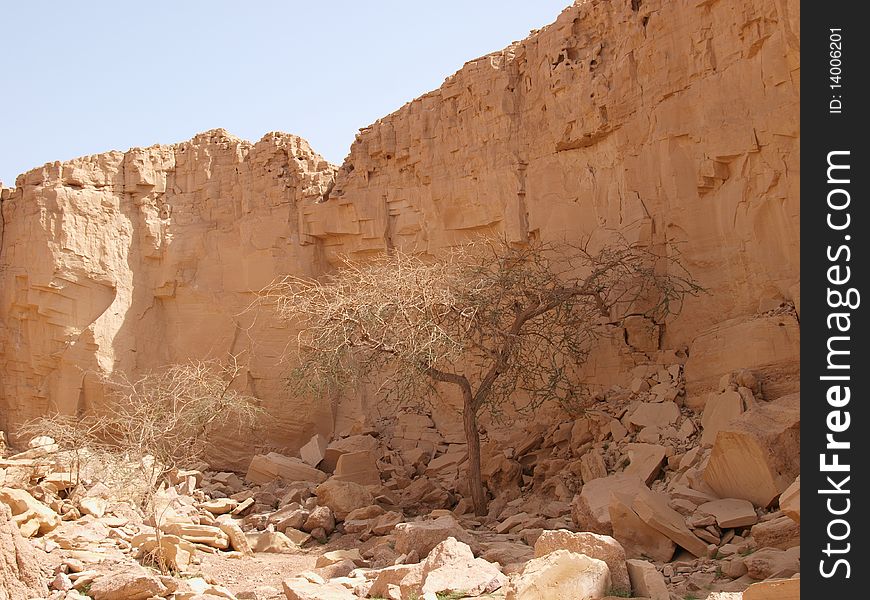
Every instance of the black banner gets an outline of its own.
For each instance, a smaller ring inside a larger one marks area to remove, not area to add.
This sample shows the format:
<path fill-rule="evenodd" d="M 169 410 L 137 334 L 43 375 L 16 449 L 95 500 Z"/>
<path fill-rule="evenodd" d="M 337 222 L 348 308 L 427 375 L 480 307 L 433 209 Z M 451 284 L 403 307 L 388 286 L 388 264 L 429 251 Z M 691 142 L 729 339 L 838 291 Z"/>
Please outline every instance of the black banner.
<path fill-rule="evenodd" d="M 867 232 L 870 228 L 870 212 L 867 208 L 868 153 L 866 73 L 870 59 L 867 40 L 870 35 L 861 17 L 863 2 L 802 2 L 801 194 L 802 286 L 801 305 L 802 451 L 801 588 L 805 599 L 867 597 L 866 575 L 868 548 L 865 512 L 870 474 L 867 468 L 870 416 L 866 410 L 870 373 L 863 344 L 869 342 L 865 298 L 868 269 Z"/>

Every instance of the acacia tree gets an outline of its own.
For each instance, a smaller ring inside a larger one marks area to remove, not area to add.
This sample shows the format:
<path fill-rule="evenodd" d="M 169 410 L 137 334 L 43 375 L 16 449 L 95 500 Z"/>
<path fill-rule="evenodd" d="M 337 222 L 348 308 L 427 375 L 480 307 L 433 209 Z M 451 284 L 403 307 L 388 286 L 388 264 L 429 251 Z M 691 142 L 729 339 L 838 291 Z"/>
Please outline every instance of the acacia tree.
<path fill-rule="evenodd" d="M 481 475 L 478 417 L 485 409 L 497 414 L 510 407 L 519 412 L 531 411 L 551 400 L 576 411 L 587 397 L 577 377 L 596 337 L 610 331 L 629 315 L 644 315 L 659 321 L 678 310 L 684 297 L 699 291 L 675 258 L 662 257 L 641 246 L 622 242 L 593 249 L 588 242 L 579 245 L 532 243 L 517 246 L 502 241 L 484 241 L 462 247 L 437 260 L 394 252 L 361 262 L 346 259 L 337 271 L 319 280 L 287 276 L 264 289 L 262 299 L 274 304 L 279 314 L 299 326 L 297 364 L 291 383 L 321 391 L 343 388 L 365 379 L 378 382 L 380 391 L 400 401 L 412 401 L 437 392 L 440 383 L 457 387 L 461 395 L 464 430 L 467 442 L 470 489 L 476 514 L 485 514 L 487 502 Z"/>

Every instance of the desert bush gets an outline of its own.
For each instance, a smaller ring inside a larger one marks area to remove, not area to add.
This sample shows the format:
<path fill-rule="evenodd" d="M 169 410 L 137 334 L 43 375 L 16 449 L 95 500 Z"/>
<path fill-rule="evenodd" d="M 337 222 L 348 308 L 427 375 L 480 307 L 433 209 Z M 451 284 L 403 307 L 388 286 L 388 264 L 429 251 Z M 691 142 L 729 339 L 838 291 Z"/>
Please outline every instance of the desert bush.
<path fill-rule="evenodd" d="M 134 500 L 146 511 L 154 492 L 171 471 L 192 467 L 200 462 L 216 427 L 232 424 L 241 429 L 255 426 L 262 413 L 256 399 L 232 388 L 242 368 L 233 356 L 226 364 L 209 361 L 193 361 L 171 365 L 133 380 L 122 374 L 106 379 L 107 399 L 105 405 L 81 415 L 48 415 L 29 422 L 21 429 L 24 435 L 49 435 L 59 446 L 59 459 L 65 462 L 75 478 L 102 482 L 113 490 L 118 498 Z"/>

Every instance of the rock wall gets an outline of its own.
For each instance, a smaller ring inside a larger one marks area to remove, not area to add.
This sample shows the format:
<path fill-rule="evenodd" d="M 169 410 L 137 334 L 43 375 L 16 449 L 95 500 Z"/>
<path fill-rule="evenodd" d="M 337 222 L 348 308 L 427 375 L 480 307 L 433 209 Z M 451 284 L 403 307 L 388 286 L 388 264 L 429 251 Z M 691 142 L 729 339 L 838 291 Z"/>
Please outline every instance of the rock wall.
<path fill-rule="evenodd" d="M 688 268 L 709 293 L 688 303 L 679 318 L 663 327 L 642 323 L 600 351 L 590 366 L 589 379 L 607 386 L 621 371 L 658 353 L 687 349 L 686 390 L 698 399 L 715 387 L 720 376 L 742 366 L 756 369 L 767 378 L 771 397 L 797 390 L 799 374 L 799 3 L 795 0 L 588 0 L 567 8 L 554 23 L 502 51 L 469 62 L 441 86 L 362 130 L 338 172 L 298 137 L 272 133 L 254 145 L 213 130 L 182 144 L 116 152 L 47 165 L 19 177 L 14 190 L 3 190 L 0 280 L 0 429 L 48 410 L 79 411 L 102 401 L 96 375 L 121 369 L 133 373 L 192 356 L 220 358 L 233 351 L 248 357 L 247 386 L 278 418 L 263 444 L 297 448 L 316 431 L 331 434 L 342 407 L 285 398 L 278 364 L 290 332 L 244 311 L 256 290 L 281 273 L 316 274 L 328 269 L 340 253 L 360 257 L 392 247 L 431 254 L 480 234 L 497 233 L 512 240 L 623 236 L 633 240 L 676 243 Z M 344 405 L 344 416 L 358 414 L 368 400 L 364 391 Z M 252 443 L 228 440 L 225 450 L 239 457 Z"/>

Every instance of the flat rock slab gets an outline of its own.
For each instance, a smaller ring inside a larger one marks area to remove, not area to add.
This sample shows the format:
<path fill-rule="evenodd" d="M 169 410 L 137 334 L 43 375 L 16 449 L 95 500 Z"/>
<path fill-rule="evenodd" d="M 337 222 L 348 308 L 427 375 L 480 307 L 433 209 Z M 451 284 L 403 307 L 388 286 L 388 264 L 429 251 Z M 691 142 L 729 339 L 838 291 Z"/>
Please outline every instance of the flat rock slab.
<path fill-rule="evenodd" d="M 747 500 L 730 498 L 707 502 L 698 507 L 698 512 L 712 516 L 716 519 L 716 524 L 722 529 L 727 529 L 751 526 L 758 522 L 758 516 L 752 503 Z"/>

